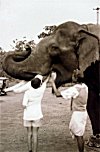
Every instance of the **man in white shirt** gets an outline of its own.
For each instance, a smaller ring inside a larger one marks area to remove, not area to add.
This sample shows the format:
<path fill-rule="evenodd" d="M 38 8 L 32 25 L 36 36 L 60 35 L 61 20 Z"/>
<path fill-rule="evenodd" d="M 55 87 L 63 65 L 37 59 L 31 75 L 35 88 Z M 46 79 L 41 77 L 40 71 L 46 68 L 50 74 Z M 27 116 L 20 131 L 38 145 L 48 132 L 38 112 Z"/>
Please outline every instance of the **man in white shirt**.
<path fill-rule="evenodd" d="M 83 137 L 84 133 L 87 120 L 87 112 L 86 108 L 88 95 L 88 87 L 83 83 L 79 81 L 79 83 L 77 78 L 76 76 L 75 78 L 76 74 L 72 79 L 75 79 L 73 80 L 75 83 L 78 82 L 77 84 L 75 84 L 72 86 L 62 91 L 61 91 L 59 96 L 62 96 L 65 100 L 70 99 L 71 103 L 71 107 L 72 113 L 71 119 L 69 125 L 70 132 L 72 136 L 73 139 L 75 137 L 77 141 L 78 147 L 79 152 L 84 152 L 84 141 Z M 52 75 L 51 76 L 51 83 L 54 84 L 54 79 Z M 54 91 L 56 91 L 56 89 L 57 88 L 53 87 Z"/>

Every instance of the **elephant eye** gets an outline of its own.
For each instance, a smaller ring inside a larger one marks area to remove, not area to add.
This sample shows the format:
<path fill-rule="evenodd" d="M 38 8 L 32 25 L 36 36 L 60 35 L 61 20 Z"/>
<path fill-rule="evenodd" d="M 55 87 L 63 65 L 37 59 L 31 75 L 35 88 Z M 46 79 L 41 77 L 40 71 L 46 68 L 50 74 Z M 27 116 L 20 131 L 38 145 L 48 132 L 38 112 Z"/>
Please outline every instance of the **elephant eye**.
<path fill-rule="evenodd" d="M 52 50 L 57 50 L 59 48 L 56 46 L 52 46 Z"/>
<path fill-rule="evenodd" d="M 70 45 L 74 47 L 75 45 L 76 47 L 76 43 L 74 42 L 70 42 Z"/>
<path fill-rule="evenodd" d="M 51 56 L 55 56 L 59 54 L 60 52 L 59 48 L 55 45 L 52 45 L 49 49 L 49 53 Z"/>

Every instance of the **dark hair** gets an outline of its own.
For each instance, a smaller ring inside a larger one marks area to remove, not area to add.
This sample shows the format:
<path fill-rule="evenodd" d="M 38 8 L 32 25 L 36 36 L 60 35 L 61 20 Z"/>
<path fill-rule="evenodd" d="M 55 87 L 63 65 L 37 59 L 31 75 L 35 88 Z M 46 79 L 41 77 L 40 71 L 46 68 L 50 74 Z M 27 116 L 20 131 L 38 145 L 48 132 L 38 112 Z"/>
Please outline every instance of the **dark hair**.
<path fill-rule="evenodd" d="M 77 80 L 78 83 L 85 83 L 84 77 L 78 77 Z"/>
<path fill-rule="evenodd" d="M 84 76 L 81 76 L 83 75 L 79 72 L 81 71 L 77 69 L 73 71 L 72 77 L 72 81 L 78 83 L 84 83 Z"/>
<path fill-rule="evenodd" d="M 39 88 L 41 84 L 41 80 L 39 78 L 35 78 L 31 80 L 31 86 L 35 89 Z"/>

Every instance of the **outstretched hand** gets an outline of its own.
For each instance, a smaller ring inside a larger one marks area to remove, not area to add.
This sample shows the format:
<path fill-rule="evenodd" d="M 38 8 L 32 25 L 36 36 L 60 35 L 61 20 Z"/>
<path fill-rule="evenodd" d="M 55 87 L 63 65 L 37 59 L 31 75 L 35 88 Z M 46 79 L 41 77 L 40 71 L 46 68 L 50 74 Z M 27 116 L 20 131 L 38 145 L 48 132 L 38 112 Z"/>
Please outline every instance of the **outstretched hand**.
<path fill-rule="evenodd" d="M 55 93 L 56 97 L 62 97 L 61 93 L 58 91 Z"/>

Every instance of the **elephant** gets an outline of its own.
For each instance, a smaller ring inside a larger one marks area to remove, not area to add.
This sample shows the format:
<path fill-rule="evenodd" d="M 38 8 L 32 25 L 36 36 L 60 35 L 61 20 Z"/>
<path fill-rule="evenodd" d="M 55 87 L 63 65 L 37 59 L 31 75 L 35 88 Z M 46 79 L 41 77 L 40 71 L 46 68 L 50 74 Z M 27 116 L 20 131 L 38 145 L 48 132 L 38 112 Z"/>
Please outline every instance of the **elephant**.
<path fill-rule="evenodd" d="M 91 76 L 91 74 L 89 79 L 88 77 L 88 73 L 87 71 L 88 67 L 92 67 L 91 64 L 95 63 L 96 60 L 100 61 L 99 59 L 100 47 L 99 37 L 94 32 L 94 28 L 93 31 L 91 26 L 91 30 L 89 33 L 90 27 L 90 25 L 81 25 L 77 23 L 72 21 L 68 21 L 57 26 L 53 32 L 48 36 L 44 37 L 36 46 L 34 49 L 29 47 L 24 52 L 18 53 L 21 55 L 19 55 L 14 52 L 8 52 L 8 53 L 3 62 L 3 68 L 6 73 L 15 78 L 24 80 L 28 81 L 32 79 L 38 73 L 44 75 L 42 76 L 46 76 L 53 71 L 56 72 L 57 75 L 55 80 L 55 84 L 58 89 L 62 84 L 64 84 L 70 82 L 72 82 L 72 78 L 74 71 L 78 69 L 80 72 L 80 77 L 86 78 L 85 82 L 88 86 L 88 80 L 90 80 Z M 91 92 L 91 88 L 89 88 L 89 94 L 94 94 L 94 98 L 91 100 L 94 102 L 93 99 L 96 99 L 98 103 L 98 95 L 97 94 L 96 96 L 94 91 Z M 92 125 L 94 124 L 96 118 L 98 119 L 97 122 L 98 124 L 100 119 L 95 116 L 95 119 L 90 116 L 92 127 L 92 128 L 96 128 Z M 99 129 L 99 131 L 95 133 L 100 135 L 100 134 Z M 89 97 L 89 102 L 91 99 L 91 95 Z M 96 115 L 100 114 L 98 110 Z M 91 108 L 89 104 L 89 106 L 87 109 Z M 92 103 L 92 106 L 94 109 L 93 105 Z"/>
<path fill-rule="evenodd" d="M 46 37 L 41 40 L 40 41 L 33 50 L 32 48 L 26 49 L 26 52 L 23 53 L 19 55 L 13 52 L 7 54 L 4 60 L 3 64 L 3 68 L 6 73 L 11 76 L 18 79 L 22 79 L 28 81 L 32 79 L 37 73 L 41 74 L 45 76 L 49 74 L 51 71 L 55 71 L 57 75 L 55 82 L 57 88 L 61 86 L 61 85 L 72 81 L 72 76 L 73 72 L 75 69 L 79 69 L 82 76 L 85 70 L 91 63 L 92 62 L 99 59 L 99 39 L 97 36 L 86 30 L 86 26 L 84 26 L 72 21 L 68 21 L 57 26 L 54 31 L 50 35 Z M 25 54 L 24 56 L 22 55 Z"/>

